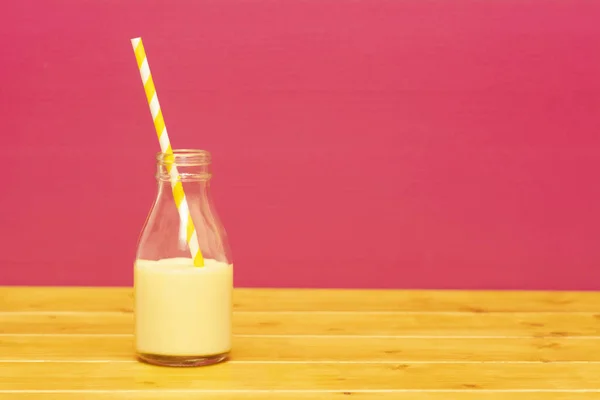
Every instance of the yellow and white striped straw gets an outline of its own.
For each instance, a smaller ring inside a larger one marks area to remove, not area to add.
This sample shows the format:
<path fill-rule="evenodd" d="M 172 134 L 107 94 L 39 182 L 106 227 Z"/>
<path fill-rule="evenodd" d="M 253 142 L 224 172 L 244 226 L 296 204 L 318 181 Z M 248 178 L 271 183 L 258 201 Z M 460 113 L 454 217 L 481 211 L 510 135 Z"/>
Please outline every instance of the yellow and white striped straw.
<path fill-rule="evenodd" d="M 160 145 L 161 151 L 165 154 L 173 154 L 163 116 L 157 96 L 155 87 L 141 37 L 131 39 L 131 41 L 149 106 Z M 179 174 L 175 165 L 167 163 L 166 168 L 170 176 L 172 191 L 177 208 L 180 216 L 181 232 L 185 234 L 187 243 L 190 250 L 194 265 L 198 267 L 204 267 L 204 261 L 202 253 L 199 247 L 197 235 L 191 216 L 181 180 Z"/>

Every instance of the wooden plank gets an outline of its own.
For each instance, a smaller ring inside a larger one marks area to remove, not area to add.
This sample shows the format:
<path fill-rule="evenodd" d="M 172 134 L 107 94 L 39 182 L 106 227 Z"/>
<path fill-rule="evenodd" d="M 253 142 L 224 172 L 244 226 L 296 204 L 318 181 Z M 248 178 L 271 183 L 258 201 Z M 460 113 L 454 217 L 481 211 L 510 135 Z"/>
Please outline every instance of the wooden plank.
<path fill-rule="evenodd" d="M 504 392 L 460 391 L 428 393 L 424 392 L 401 392 L 397 391 L 383 392 L 356 392 L 348 391 L 326 392 L 303 392 L 299 391 L 291 393 L 258 391 L 219 393 L 212 392 L 208 394 L 196 391 L 191 391 L 175 393 L 166 391 L 155 391 L 125 392 L 116 390 L 102 393 L 92 391 L 75 393 L 54 392 L 48 393 L 16 392 L 8 393 L 0 391 L 0 397 L 4 400 L 139 400 L 186 400 L 202 398 L 221 400 L 263 400 L 267 399 L 284 400 L 321 400 L 325 399 L 356 400 L 473 400 L 522 400 L 600 400 L 600 393 L 596 392 L 512 392 L 508 393 Z"/>
<path fill-rule="evenodd" d="M 498 336 L 519 337 L 524 336 L 545 337 L 600 336 L 600 318 L 599 314 L 583 313 L 570 314 L 566 313 L 378 313 L 344 312 L 323 313 L 315 312 L 236 312 L 233 317 L 234 333 L 240 335 L 387 335 L 412 336 Z M 133 313 L 26 313 L 6 312 L 0 314 L 0 334 L 38 334 L 42 333 L 63 334 L 131 334 L 133 330 Z"/>
<path fill-rule="evenodd" d="M 420 290 L 355 290 L 269 289 L 257 290 L 247 289 L 241 292 L 236 299 L 239 309 L 257 311 L 309 311 L 313 310 L 328 311 L 446 311 L 489 312 L 552 312 L 583 311 L 596 312 L 600 311 L 600 292 L 594 292 L 486 291 Z"/>
<path fill-rule="evenodd" d="M 328 361 L 405 362 L 448 362 L 455 361 L 488 362 L 521 361 L 529 362 L 600 361 L 600 339 L 572 340 L 568 338 L 498 339 L 478 338 L 460 339 L 438 338 L 381 338 L 359 337 L 234 337 L 232 361 L 308 361 L 317 362 Z M 90 336 L 19 336 L 0 337 L 0 360 L 47 361 L 92 361 L 96 360 L 115 361 L 134 360 L 132 336 L 114 337 Z"/>
<path fill-rule="evenodd" d="M 202 368 L 165 368 L 136 363 L 69 363 L 65 362 L 23 363 L 0 362 L 0 390 L 76 390 L 80 389 L 157 390 L 163 389 L 228 390 L 338 390 L 342 391 L 365 390 L 433 390 L 446 389 L 493 390 L 506 389 L 599 390 L 600 363 L 564 364 L 553 363 L 517 364 L 510 363 L 496 364 L 361 364 L 330 363 L 324 364 L 282 363 L 228 363 Z"/>
<path fill-rule="evenodd" d="M 7 311 L 106 311 L 133 312 L 133 292 L 131 288 L 78 287 L 22 287 L 18 286 L 8 287 L 0 287 L 0 312 Z"/>
<path fill-rule="evenodd" d="M 253 289 L 237 288 L 234 293 L 235 308 L 239 310 L 253 311 L 456 311 L 491 312 L 566 312 L 571 311 L 600 312 L 600 292 L 506 291 L 467 291 L 385 290 L 296 289 Z M 132 288 L 56 287 L 0 287 L 0 311 L 131 311 L 133 305 Z"/>

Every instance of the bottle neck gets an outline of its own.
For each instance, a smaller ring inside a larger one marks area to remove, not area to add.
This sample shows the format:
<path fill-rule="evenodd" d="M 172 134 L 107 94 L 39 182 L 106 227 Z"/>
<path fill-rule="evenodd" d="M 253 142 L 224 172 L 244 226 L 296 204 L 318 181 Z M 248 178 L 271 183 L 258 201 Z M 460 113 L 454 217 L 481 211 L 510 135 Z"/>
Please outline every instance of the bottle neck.
<path fill-rule="evenodd" d="M 202 150 L 173 150 L 173 153 L 158 153 L 156 158 L 157 160 L 157 169 L 156 178 L 160 185 L 166 183 L 171 185 L 175 182 L 189 183 L 202 188 L 208 188 L 208 183 L 211 177 L 210 153 Z"/>

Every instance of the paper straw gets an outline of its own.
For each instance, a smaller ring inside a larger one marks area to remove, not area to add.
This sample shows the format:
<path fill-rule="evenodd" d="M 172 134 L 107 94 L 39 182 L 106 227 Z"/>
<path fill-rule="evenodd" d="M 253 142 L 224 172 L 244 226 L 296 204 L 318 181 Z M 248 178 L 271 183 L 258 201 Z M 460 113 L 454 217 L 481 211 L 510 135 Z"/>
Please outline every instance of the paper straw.
<path fill-rule="evenodd" d="M 156 131 L 159 140 L 161 151 L 165 154 L 173 154 L 167 131 L 149 66 L 142 40 L 139 36 L 131 40 L 137 63 Z M 204 267 L 204 259 L 198 244 L 197 234 L 192 220 L 182 183 L 175 165 L 167 163 L 166 168 L 171 178 L 170 181 L 174 198 L 180 218 L 181 227 L 186 236 L 186 240 L 195 266 L 200 267 Z"/>

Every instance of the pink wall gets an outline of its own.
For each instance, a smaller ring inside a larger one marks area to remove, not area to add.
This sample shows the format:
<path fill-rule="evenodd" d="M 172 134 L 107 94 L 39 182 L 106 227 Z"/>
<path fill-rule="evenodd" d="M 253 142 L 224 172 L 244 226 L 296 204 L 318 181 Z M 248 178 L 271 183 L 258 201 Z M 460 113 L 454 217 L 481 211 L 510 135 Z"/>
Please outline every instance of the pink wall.
<path fill-rule="evenodd" d="M 158 146 L 128 39 L 143 36 L 174 146 L 204 148 L 214 153 L 214 194 L 234 250 L 237 286 L 600 289 L 600 1 L 364 0 L 152 0 L 148 1 L 14 0 L 0 12 L 0 95 L 4 170 L 0 201 L 0 284 L 130 285 L 135 242 L 155 193 L 153 156 Z"/>

